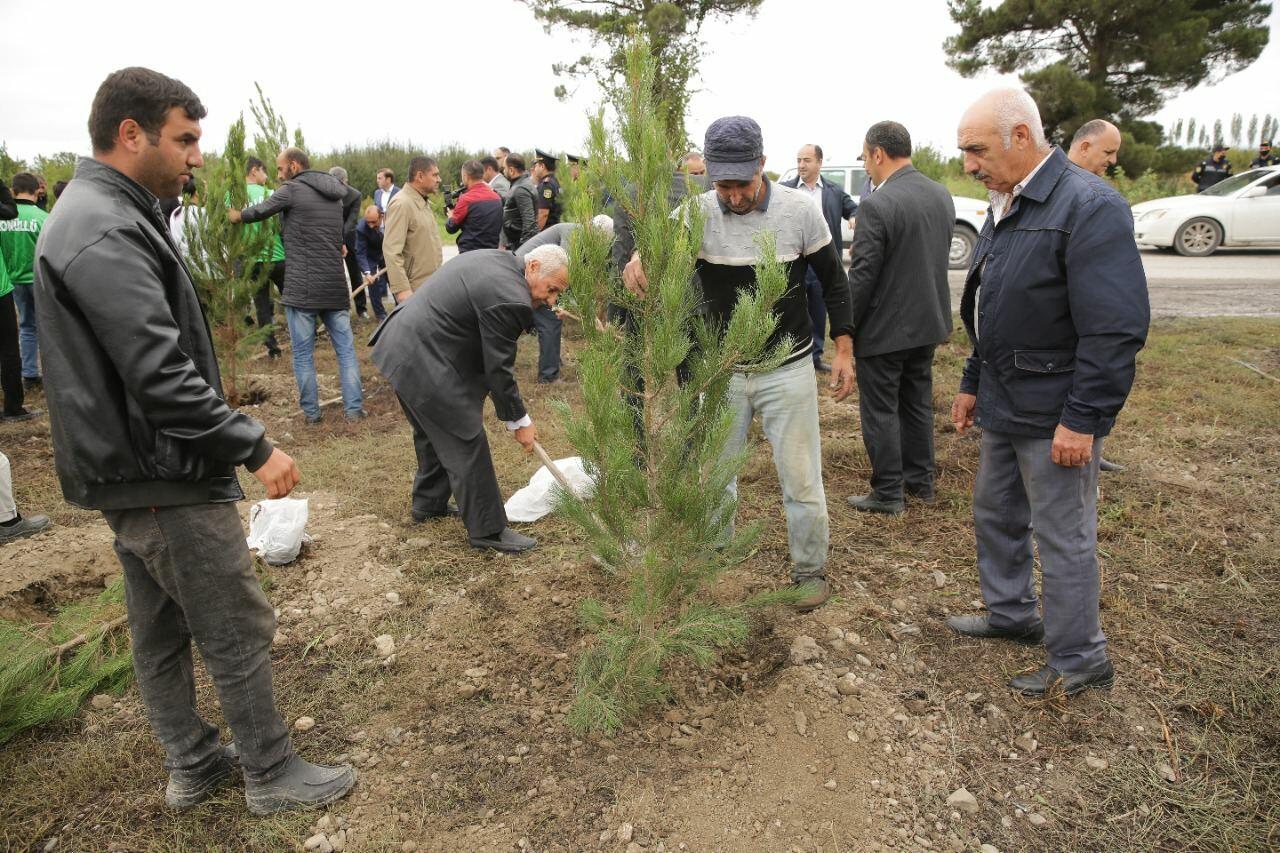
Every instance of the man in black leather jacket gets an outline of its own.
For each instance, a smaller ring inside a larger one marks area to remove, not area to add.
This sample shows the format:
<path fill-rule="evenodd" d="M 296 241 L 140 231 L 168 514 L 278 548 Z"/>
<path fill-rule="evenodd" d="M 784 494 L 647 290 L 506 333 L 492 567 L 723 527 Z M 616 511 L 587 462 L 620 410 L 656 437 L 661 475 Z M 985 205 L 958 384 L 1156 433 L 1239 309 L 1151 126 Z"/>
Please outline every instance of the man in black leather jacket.
<path fill-rule="evenodd" d="M 243 464 L 264 484 L 271 499 L 287 495 L 301 479 L 293 459 L 267 441 L 263 425 L 224 403 L 214 348 L 196 291 L 159 211 L 158 197 L 173 196 L 201 163 L 199 121 L 207 112 L 194 93 L 182 83 L 145 68 L 126 68 L 109 75 L 95 97 L 89 122 L 95 157 L 80 159 L 74 178 L 38 241 L 34 286 L 44 334 L 41 341 L 56 468 L 66 500 L 79 507 L 101 510 L 116 536 L 115 548 L 123 567 L 135 672 L 150 723 L 165 750 L 170 776 L 165 803 L 180 810 L 196 805 L 243 766 L 248 806 L 257 814 L 332 802 L 355 784 L 352 768 L 312 765 L 294 754 L 287 727 L 275 707 L 270 654 L 276 618 L 256 579 L 235 502 L 244 498 L 234 469 Z M 195 639 L 237 744 L 222 747 L 218 728 L 198 716 L 191 656 L 191 640 Z"/>

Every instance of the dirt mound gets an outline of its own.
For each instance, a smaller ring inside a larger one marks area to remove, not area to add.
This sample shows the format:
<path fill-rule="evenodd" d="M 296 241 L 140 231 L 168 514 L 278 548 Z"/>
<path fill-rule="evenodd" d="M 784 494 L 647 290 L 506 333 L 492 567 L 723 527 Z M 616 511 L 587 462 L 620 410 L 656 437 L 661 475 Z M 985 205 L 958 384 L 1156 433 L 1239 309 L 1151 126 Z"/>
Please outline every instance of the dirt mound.
<path fill-rule="evenodd" d="M 17 621 L 43 621 L 61 605 L 77 600 L 108 585 L 120 572 L 120 565 L 112 547 L 114 536 L 103 521 L 96 524 L 76 527 L 52 526 L 42 533 L 0 546 L 0 617 Z"/>

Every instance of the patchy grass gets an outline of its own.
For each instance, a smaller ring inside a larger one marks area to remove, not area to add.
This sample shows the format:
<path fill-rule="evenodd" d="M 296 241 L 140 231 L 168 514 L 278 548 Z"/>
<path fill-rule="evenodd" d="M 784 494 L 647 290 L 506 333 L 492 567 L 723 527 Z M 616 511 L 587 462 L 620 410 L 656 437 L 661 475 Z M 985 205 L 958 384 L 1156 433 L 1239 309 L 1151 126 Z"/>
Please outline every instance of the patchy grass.
<path fill-rule="evenodd" d="M 897 518 L 866 517 L 847 509 L 843 496 L 865 491 L 869 468 L 857 431 L 857 405 L 821 403 L 836 599 L 819 613 L 886 644 L 901 661 L 920 664 L 884 684 L 906 696 L 921 690 L 956 731 L 939 761 L 983 799 L 983 810 L 967 822 L 964 838 L 1012 850 L 1266 850 L 1280 845 L 1280 489 L 1280 385 L 1229 361 L 1234 357 L 1276 374 L 1280 367 L 1280 322 L 1214 319 L 1158 323 L 1140 359 L 1137 385 L 1106 452 L 1129 470 L 1103 477 L 1098 539 L 1103 568 L 1103 622 L 1120 679 L 1115 690 L 1070 700 L 1026 701 L 1009 694 L 1003 681 L 1040 661 L 1037 650 L 957 639 L 942 627 L 947 613 L 970 611 L 977 589 L 969 502 L 978 441 L 949 431 L 946 414 L 965 350 L 957 342 L 940 348 L 935 373 L 939 500 Z M 553 518 L 536 526 L 541 545 L 532 561 L 497 558 L 471 551 L 459 525 L 410 523 L 408 491 L 415 461 L 408 429 L 391 392 L 363 360 L 370 420 L 350 426 L 331 408 L 323 425 L 308 429 L 295 414 L 288 363 L 253 367 L 280 380 L 272 397 L 254 411 L 300 463 L 304 492 L 328 491 L 390 525 L 398 538 L 427 537 L 431 548 L 400 546 L 386 559 L 403 571 L 402 606 L 376 627 L 438 653 L 406 657 L 393 669 L 370 667 L 363 637 L 293 634 L 274 654 L 278 695 L 285 718 L 313 715 L 323 723 L 299 742 L 308 758 L 332 757 L 350 749 L 350 732 L 412 721 L 427 743 L 401 787 L 359 789 L 332 812 L 349 815 L 382 802 L 396 817 L 364 828 L 360 849 L 388 849 L 404 837 L 451 839 L 455 850 L 481 846 L 443 833 L 507 822 L 540 849 L 580 849 L 594 842 L 613 803 L 642 775 L 677 783 L 700 766 L 653 736 L 648 721 L 608 749 L 623 759 L 613 764 L 548 719 L 549 767 L 581 787 L 531 816 L 524 791 L 540 782 L 534 770 L 493 764 L 494 745 L 534 735 L 523 708 L 538 681 L 553 704 L 568 702 L 581 635 L 571 605 L 600 583 L 569 524 Z M 0 751 L 0 848 L 29 849 L 58 834 L 65 850 L 294 849 L 316 817 L 250 818 L 235 787 L 188 815 L 172 816 L 162 806 L 161 756 L 131 690 L 111 716 L 87 709 L 79 718 L 23 735 Z M 760 443 L 742 476 L 742 521 L 765 526 L 759 549 L 726 583 L 726 595 L 776 585 L 786 577 L 785 519 L 767 445 Z M 811 624 L 780 615 L 777 633 L 765 625 L 751 651 L 708 673 L 689 671 L 699 690 L 690 701 L 734 704 L 748 720 L 761 714 L 790 636 Z M 97 515 L 67 508 L 58 495 L 44 421 L 0 426 L 23 509 L 48 512 L 65 528 L 95 523 Z M 517 371 L 543 441 L 554 457 L 571 452 L 546 403 L 554 397 L 577 403 L 577 385 L 534 386 L 535 347 L 526 338 Z M 525 484 L 536 465 L 491 417 L 489 435 L 504 493 Z M 458 659 L 478 660 L 513 679 L 466 703 L 455 696 Z M 887 608 L 894 598 L 910 599 L 919 633 L 903 632 Z M 323 399 L 337 395 L 332 351 L 318 347 Z M 1036 755 L 1010 760 L 1008 742 L 1032 730 L 1041 744 Z M 439 589 L 465 589 L 464 607 L 446 612 L 438 602 Z M 201 710 L 219 719 L 206 676 L 200 675 Z M 286 569 L 275 569 L 270 595 L 298 581 Z M 1033 808 L 1050 819 L 1039 828 L 1015 816 Z M 857 849 L 867 835 L 839 839 L 840 849 Z M 263 496 L 255 480 L 241 477 L 252 500 Z M 950 580 L 937 589 L 930 578 L 936 568 Z M 1106 758 L 1105 770 L 1086 765 L 1085 757 Z M 988 702 L 1003 709 L 1000 717 L 982 715 Z M 564 373 L 575 375 L 570 341 Z"/>

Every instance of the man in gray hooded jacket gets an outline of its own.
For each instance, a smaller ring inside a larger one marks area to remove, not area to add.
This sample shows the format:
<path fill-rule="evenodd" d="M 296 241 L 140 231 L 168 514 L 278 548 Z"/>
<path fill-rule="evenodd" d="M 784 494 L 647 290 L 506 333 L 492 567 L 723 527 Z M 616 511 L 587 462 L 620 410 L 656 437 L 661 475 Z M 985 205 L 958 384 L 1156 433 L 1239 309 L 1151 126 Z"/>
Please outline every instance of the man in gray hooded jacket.
<path fill-rule="evenodd" d="M 285 307 L 300 404 L 308 424 L 316 424 L 322 418 L 313 355 L 318 320 L 326 325 L 337 356 L 345 417 L 352 421 L 364 418 L 361 381 L 354 346 L 349 309 L 350 291 L 343 268 L 344 224 L 358 207 L 359 199 L 350 197 L 340 180 L 327 173 L 311 170 L 308 156 L 299 148 L 286 148 L 277 159 L 279 189 L 262 202 L 229 214 L 234 222 L 256 223 L 278 213 L 282 216 L 281 233 L 288 259 L 281 302 Z"/>

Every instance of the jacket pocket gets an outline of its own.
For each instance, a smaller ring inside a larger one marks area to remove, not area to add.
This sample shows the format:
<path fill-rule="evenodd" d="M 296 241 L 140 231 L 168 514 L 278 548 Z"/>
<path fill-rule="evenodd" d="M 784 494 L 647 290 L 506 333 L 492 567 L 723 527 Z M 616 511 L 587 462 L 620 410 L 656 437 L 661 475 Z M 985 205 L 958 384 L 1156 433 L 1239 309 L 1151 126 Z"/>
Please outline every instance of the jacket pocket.
<path fill-rule="evenodd" d="M 1057 415 L 1061 412 L 1074 381 L 1075 359 L 1074 350 L 1014 350 L 1013 357 L 1014 370 L 1009 383 L 1011 401 L 1018 413 Z"/>
<path fill-rule="evenodd" d="M 155 439 L 155 466 L 159 478 L 168 481 L 198 481 L 205 479 L 207 472 L 203 459 L 184 442 L 174 439 L 162 432 L 157 432 Z"/>

